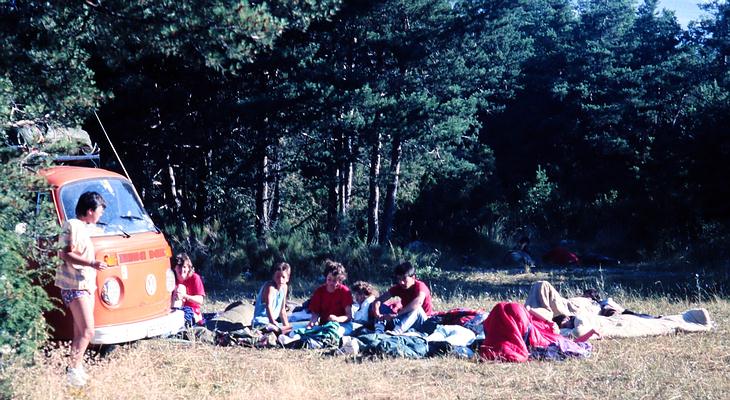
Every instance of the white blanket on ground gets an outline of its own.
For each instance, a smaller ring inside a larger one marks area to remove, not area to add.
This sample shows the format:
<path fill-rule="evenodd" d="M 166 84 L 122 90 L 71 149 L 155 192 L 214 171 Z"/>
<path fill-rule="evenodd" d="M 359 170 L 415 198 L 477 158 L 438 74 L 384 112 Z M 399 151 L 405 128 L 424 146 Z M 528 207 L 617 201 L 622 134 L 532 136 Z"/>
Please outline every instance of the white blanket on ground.
<path fill-rule="evenodd" d="M 305 321 L 309 321 L 311 318 L 312 314 L 307 311 L 303 310 L 301 310 L 296 312 L 288 314 L 288 320 L 291 322 Z"/>
<path fill-rule="evenodd" d="M 628 314 L 620 314 L 608 317 L 587 313 L 576 315 L 574 328 L 560 331 L 567 336 L 580 337 L 593 329 L 605 338 L 612 337 L 628 337 L 655 336 L 683 332 L 699 332 L 712 330 L 715 325 L 705 308 L 688 310 L 682 314 L 666 316 L 659 318 L 645 318 Z"/>
<path fill-rule="evenodd" d="M 437 325 L 437 326 L 434 332 L 425 339 L 430 342 L 435 341 L 445 341 L 449 343 L 453 346 L 467 346 L 473 342 L 476 336 L 474 332 L 469 329 L 456 325 Z"/>

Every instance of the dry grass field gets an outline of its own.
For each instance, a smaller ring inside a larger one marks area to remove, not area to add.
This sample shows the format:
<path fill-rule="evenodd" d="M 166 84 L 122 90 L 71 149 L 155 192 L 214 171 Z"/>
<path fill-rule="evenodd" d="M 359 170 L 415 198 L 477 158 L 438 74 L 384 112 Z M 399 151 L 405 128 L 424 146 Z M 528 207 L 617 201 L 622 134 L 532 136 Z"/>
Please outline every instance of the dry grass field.
<path fill-rule="evenodd" d="M 452 272 L 434 277 L 435 307 L 442 310 L 458 306 L 489 308 L 498 300 L 521 300 L 531 281 L 542 279 L 553 281 L 565 294 L 572 294 L 577 287 L 600 285 L 615 299 L 631 308 L 651 313 L 673 314 L 698 306 L 707 308 L 719 327 L 714 332 L 631 339 L 608 339 L 593 341 L 594 353 L 590 359 L 559 362 L 530 362 L 523 364 L 480 362 L 449 357 L 418 360 L 389 359 L 355 360 L 344 356 L 332 357 L 312 350 L 259 350 L 176 342 L 159 339 L 142 341 L 121 347 L 104 357 L 89 359 L 90 384 L 83 389 L 72 389 L 65 384 L 63 348 L 56 348 L 37 355 L 33 366 L 9 366 L 0 371 L 0 377 L 12 391 L 0 395 L 5 398 L 36 399 L 295 399 L 303 398 L 336 399 L 465 399 L 480 398 L 511 399 L 726 399 L 730 397 L 730 344 L 729 335 L 730 303 L 727 298 L 705 294 L 700 304 L 691 289 L 675 290 L 671 295 L 660 292 L 643 293 L 646 284 L 656 290 L 657 275 L 628 284 L 620 283 L 620 270 L 614 276 L 605 271 L 562 272 L 526 274 L 503 271 L 483 272 Z M 222 309 L 228 301 L 235 299 L 236 287 L 212 291 L 208 311 Z M 692 274 L 685 285 L 703 290 Z"/>

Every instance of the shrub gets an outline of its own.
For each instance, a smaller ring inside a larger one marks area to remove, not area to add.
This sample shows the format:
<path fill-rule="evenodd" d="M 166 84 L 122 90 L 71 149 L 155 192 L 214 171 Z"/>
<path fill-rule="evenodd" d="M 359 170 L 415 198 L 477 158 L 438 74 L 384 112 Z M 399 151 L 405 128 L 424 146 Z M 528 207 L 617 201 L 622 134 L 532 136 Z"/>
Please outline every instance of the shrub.
<path fill-rule="evenodd" d="M 175 253 L 186 252 L 191 258 L 196 269 L 209 279 L 224 279 L 241 273 L 246 259 L 245 246 L 238 240 L 223 229 L 219 221 L 215 220 L 211 223 L 201 225 L 195 224 L 189 226 L 185 225 L 181 226 L 169 225 L 164 228 Z"/>
<path fill-rule="evenodd" d="M 52 217 L 51 203 L 42 202 L 40 207 L 36 206 L 36 194 L 42 191 L 45 183 L 33 172 L 24 169 L 8 149 L 3 149 L 0 165 L 0 224 L 0 354 L 16 353 L 22 356 L 26 356 L 34 352 L 47 337 L 47 327 L 42 313 L 53 307 L 46 293 L 40 285 L 47 282 L 57 261 L 53 256 L 53 245 L 47 246 L 41 243 L 47 239 L 53 239 L 47 243 L 54 243 L 59 230 Z"/>
<path fill-rule="evenodd" d="M 304 230 L 279 229 L 274 231 L 264 240 L 258 239 L 252 234 L 235 237 L 227 233 L 217 221 L 208 224 L 187 226 L 166 226 L 165 230 L 176 253 L 183 251 L 190 255 L 196 267 L 208 281 L 217 281 L 228 280 L 237 276 L 252 277 L 256 279 L 267 279 L 271 267 L 275 262 L 286 261 L 293 266 L 293 275 L 301 277 L 316 277 L 320 276 L 323 261 L 328 258 L 341 262 L 346 266 L 350 281 L 361 279 L 389 279 L 392 266 L 401 261 L 409 261 L 424 271 L 436 271 L 441 254 L 437 248 L 422 252 L 412 251 L 391 245 L 379 246 L 369 245 L 356 235 L 350 235 L 341 240 L 335 240 L 327 233 L 314 234 Z"/>

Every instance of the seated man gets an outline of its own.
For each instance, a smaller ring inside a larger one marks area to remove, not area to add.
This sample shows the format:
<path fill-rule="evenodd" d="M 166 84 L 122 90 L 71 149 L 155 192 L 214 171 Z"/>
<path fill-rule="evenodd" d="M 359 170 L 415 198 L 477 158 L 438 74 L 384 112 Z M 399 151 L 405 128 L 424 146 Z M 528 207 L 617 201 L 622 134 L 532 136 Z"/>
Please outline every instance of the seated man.
<path fill-rule="evenodd" d="M 397 334 L 404 333 L 411 329 L 418 330 L 426 319 L 433 314 L 431 296 L 430 291 L 426 284 L 415 278 L 415 268 L 408 262 L 404 262 L 394 267 L 394 275 L 396 284 L 376 299 L 372 307 L 377 320 L 384 323 L 388 323 L 387 327 L 392 327 L 392 331 Z M 402 307 L 397 314 L 383 315 L 380 308 L 381 304 L 394 296 L 398 296 L 401 300 Z"/>

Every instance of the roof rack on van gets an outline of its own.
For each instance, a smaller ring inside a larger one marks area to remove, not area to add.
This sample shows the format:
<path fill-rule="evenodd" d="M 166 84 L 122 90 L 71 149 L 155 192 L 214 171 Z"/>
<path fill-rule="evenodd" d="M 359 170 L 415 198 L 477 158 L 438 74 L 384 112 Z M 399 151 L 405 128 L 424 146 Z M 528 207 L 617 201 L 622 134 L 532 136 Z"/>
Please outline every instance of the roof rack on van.
<path fill-rule="evenodd" d="M 64 155 L 52 154 L 34 149 L 29 151 L 20 146 L 21 150 L 25 150 L 28 154 L 22 159 L 21 164 L 26 167 L 32 167 L 40 165 L 47 160 L 55 164 L 62 165 L 67 165 L 88 166 L 98 168 L 100 164 L 100 157 L 98 151 L 92 154 L 74 155 Z"/>
<path fill-rule="evenodd" d="M 89 161 L 93 163 L 95 167 L 99 167 L 100 157 L 97 152 L 96 154 L 80 155 L 74 155 L 56 156 L 52 159 L 54 163 L 74 162 L 85 161 Z"/>

